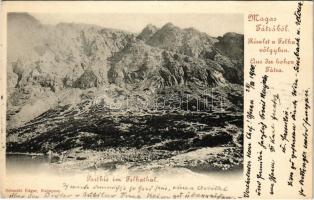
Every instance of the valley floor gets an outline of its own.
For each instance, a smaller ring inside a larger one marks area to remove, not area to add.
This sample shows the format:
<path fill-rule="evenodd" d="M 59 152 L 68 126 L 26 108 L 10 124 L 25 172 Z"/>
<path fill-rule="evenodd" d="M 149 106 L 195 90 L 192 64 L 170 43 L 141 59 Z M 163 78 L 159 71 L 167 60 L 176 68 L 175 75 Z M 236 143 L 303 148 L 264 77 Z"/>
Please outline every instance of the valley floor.
<path fill-rule="evenodd" d="M 243 157 L 243 150 L 242 116 L 228 113 L 214 113 L 190 112 L 157 114 L 125 114 L 117 113 L 106 115 L 95 112 L 83 114 L 77 117 L 70 115 L 60 114 L 61 110 L 54 110 L 44 114 L 22 127 L 10 130 L 7 139 L 7 152 L 34 153 L 41 153 L 50 159 L 46 161 L 56 168 L 67 170 L 96 170 L 100 169 L 113 170 L 124 168 L 131 170 L 160 170 L 166 168 L 185 168 L 196 172 L 223 171 L 238 169 L 242 169 Z"/>

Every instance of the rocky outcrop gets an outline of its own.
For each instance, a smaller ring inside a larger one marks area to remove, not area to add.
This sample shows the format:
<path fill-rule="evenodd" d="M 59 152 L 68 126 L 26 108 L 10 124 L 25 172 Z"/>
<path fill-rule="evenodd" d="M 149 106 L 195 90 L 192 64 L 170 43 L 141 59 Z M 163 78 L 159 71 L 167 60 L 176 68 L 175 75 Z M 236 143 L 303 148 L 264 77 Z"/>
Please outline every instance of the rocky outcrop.
<path fill-rule="evenodd" d="M 233 60 L 243 60 L 244 46 L 244 35 L 235 33 L 229 32 L 220 37 L 218 37 L 219 42 L 215 44 L 216 47 L 227 56 L 231 58 Z"/>
<path fill-rule="evenodd" d="M 188 87 L 191 85 L 197 85 L 201 87 L 222 85 L 226 84 L 222 74 L 215 68 L 219 68 L 218 64 L 214 62 L 210 63 L 203 60 L 172 52 L 153 47 L 140 42 L 138 42 L 131 45 L 120 54 L 124 55 L 117 54 L 113 59 L 113 63 L 108 73 L 108 79 L 110 83 L 114 83 L 120 86 L 124 84 L 130 84 L 136 87 L 140 82 L 140 88 L 144 89 L 147 88 L 154 90 L 155 89 L 161 89 L 172 86 L 181 85 Z"/>
<path fill-rule="evenodd" d="M 226 77 L 230 82 L 243 85 L 244 75 L 243 76 L 244 66 L 244 36 L 240 34 L 234 33 L 226 33 L 222 37 L 218 37 L 219 41 L 219 42 L 215 43 L 215 46 L 221 54 L 221 55 L 215 57 L 214 59 L 224 68 Z"/>
<path fill-rule="evenodd" d="M 92 70 L 85 70 L 83 74 L 74 82 L 73 87 L 76 87 L 81 89 L 85 89 L 95 87 L 99 86 L 98 85 L 98 79 L 97 77 Z"/>
<path fill-rule="evenodd" d="M 42 84 L 42 79 L 54 79 L 60 89 L 66 86 L 73 87 L 70 83 L 74 84 L 83 74 L 87 68 L 93 71 L 101 83 L 107 82 L 108 58 L 125 47 L 130 41 L 135 40 L 135 35 L 117 30 L 108 29 L 92 25 L 78 24 L 68 24 L 62 23 L 55 26 L 50 26 L 42 25 L 36 20 L 28 14 L 15 14 L 13 13 L 8 15 L 8 32 L 10 37 L 8 39 L 8 67 L 9 75 L 12 76 L 12 83 L 10 83 L 10 88 L 20 88 L 24 87 L 32 80 L 33 84 Z M 64 79 L 68 80 L 64 86 Z M 48 73 L 50 77 L 46 77 Z M 50 85 L 49 83 L 43 85 Z"/>
<path fill-rule="evenodd" d="M 141 40 L 146 41 L 152 37 L 158 30 L 159 29 L 155 26 L 151 24 L 150 24 L 148 25 L 147 25 L 137 37 L 137 38 Z"/>
<path fill-rule="evenodd" d="M 198 58 L 205 51 L 209 51 L 212 47 L 216 40 L 216 39 L 211 37 L 204 33 L 202 33 L 193 28 L 183 29 L 176 26 L 171 23 L 167 23 L 153 35 L 151 37 L 147 42 L 148 45 L 175 52 L 185 55 Z"/>
<path fill-rule="evenodd" d="M 108 29 L 93 25 L 65 23 L 61 23 L 55 26 L 43 25 L 33 17 L 26 13 L 9 13 L 8 18 L 8 63 L 7 67 L 8 75 L 8 95 L 9 93 L 8 106 L 9 110 L 15 110 L 10 114 L 9 118 L 13 120 L 9 125 L 15 126 L 17 121 L 27 121 L 32 119 L 33 115 L 27 115 L 17 112 L 25 107 L 31 107 L 40 99 L 43 101 L 49 101 L 54 98 L 52 105 L 56 105 L 60 102 L 64 101 L 64 91 L 71 89 L 79 88 L 84 90 L 93 87 L 99 87 L 107 82 L 107 72 L 110 66 L 108 59 L 118 52 L 122 50 L 127 44 L 136 39 L 134 34 L 129 33 L 118 30 Z M 40 114 L 50 108 L 50 106 L 45 107 L 39 106 L 42 110 L 35 113 Z M 55 98 L 47 97 L 47 91 L 52 94 Z"/>

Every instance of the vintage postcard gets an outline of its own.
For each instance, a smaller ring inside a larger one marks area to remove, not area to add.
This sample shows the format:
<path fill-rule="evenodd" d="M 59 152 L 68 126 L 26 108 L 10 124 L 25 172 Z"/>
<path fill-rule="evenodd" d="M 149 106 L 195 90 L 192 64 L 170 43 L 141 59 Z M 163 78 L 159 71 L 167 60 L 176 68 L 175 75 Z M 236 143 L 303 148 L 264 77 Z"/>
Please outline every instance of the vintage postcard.
<path fill-rule="evenodd" d="M 167 199 L 233 199 L 237 198 L 312 199 L 312 145 L 313 123 L 313 1 L 307 1 L 74 1 L 5 1 L 1 3 L 0 96 L 0 140 L 2 147 L 0 153 L 0 196 L 6 198 L 34 198 Z"/>

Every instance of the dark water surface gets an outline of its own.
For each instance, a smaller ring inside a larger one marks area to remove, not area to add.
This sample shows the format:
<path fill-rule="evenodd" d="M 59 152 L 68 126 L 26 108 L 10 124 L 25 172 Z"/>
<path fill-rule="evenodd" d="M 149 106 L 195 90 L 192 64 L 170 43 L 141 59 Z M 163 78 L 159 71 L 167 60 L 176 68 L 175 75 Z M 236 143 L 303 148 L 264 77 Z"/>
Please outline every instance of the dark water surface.
<path fill-rule="evenodd" d="M 24 154 L 8 153 L 10 154 L 6 154 L 6 172 L 9 173 L 43 173 L 56 172 L 52 165 L 50 165 L 48 157 L 43 155 L 34 155 Z"/>

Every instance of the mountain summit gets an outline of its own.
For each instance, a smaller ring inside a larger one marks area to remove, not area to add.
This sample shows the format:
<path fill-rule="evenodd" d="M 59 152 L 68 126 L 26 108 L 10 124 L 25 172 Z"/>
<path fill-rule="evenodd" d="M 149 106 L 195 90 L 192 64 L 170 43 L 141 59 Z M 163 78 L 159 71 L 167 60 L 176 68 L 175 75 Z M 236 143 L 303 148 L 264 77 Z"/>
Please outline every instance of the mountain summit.
<path fill-rule="evenodd" d="M 155 26 L 151 24 L 148 24 L 137 37 L 139 39 L 145 41 L 147 41 L 151 36 L 157 32 L 158 28 Z"/>

